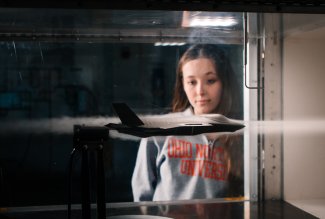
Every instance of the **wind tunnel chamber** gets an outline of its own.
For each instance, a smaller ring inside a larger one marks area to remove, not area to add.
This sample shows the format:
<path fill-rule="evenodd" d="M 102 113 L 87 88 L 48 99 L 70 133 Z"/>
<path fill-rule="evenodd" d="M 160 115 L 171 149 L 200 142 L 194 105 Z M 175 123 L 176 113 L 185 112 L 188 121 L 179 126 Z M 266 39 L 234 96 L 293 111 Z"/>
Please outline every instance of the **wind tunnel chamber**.
<path fill-rule="evenodd" d="M 103 145 L 106 216 L 124 214 L 142 214 L 168 216 L 180 219 L 182 215 L 191 215 L 195 218 L 216 215 L 250 218 L 269 213 L 268 209 L 283 208 L 275 202 L 261 212 L 258 204 L 265 201 L 295 198 L 285 178 L 286 170 L 295 170 L 286 154 L 292 153 L 283 145 L 292 140 L 285 137 L 282 127 L 271 133 L 268 124 L 261 121 L 282 121 L 285 117 L 289 118 L 293 109 L 286 102 L 296 87 L 287 85 L 293 76 L 283 73 L 292 70 L 290 64 L 294 63 L 285 52 L 294 54 L 295 36 L 313 29 L 320 29 L 323 24 L 310 15 L 301 30 L 300 23 L 291 22 L 300 15 L 231 12 L 151 10 L 75 9 L 0 8 L 0 59 L 2 64 L 0 75 L 0 206 L 4 213 L 20 219 L 32 214 L 35 205 L 40 212 L 54 211 L 60 216 L 64 215 L 69 194 L 74 211 L 81 209 L 81 185 L 82 154 L 76 153 L 70 177 L 68 163 L 73 146 L 74 125 L 102 127 L 110 122 L 120 122 L 112 107 L 112 102 L 126 102 L 138 115 L 149 116 L 163 115 L 170 112 L 178 61 L 187 48 L 195 44 L 216 44 L 226 52 L 238 82 L 239 104 L 233 118 L 245 122 L 246 128 L 239 134 L 241 143 L 231 150 L 237 177 L 228 196 L 212 199 L 176 201 L 161 205 L 151 201 L 142 207 L 142 202 L 133 202 L 131 180 L 136 161 L 140 138 L 111 132 L 108 140 Z M 95 180 L 97 156 L 89 153 L 90 178 Z M 94 209 L 96 201 L 96 182 L 90 182 L 90 200 Z M 285 207 L 295 212 L 295 207 L 284 202 Z M 206 204 L 210 210 L 202 210 Z M 68 188 L 69 176 L 72 187 Z M 308 196 L 301 193 L 301 199 Z"/>

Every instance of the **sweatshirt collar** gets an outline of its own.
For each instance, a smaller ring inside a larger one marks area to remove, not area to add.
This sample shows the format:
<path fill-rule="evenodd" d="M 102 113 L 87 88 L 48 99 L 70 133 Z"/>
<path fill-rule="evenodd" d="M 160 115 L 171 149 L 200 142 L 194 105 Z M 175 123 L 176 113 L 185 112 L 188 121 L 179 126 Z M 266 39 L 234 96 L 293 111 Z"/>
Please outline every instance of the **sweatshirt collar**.
<path fill-rule="evenodd" d="M 188 107 L 183 113 L 185 114 L 183 115 L 191 116 L 189 115 L 194 115 L 194 113 L 192 107 Z"/>

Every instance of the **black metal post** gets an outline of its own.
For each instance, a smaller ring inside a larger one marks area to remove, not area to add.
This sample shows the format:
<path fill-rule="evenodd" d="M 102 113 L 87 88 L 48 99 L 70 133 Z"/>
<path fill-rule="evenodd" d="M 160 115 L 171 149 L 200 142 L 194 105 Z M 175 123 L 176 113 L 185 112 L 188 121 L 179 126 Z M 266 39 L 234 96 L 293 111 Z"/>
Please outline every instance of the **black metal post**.
<path fill-rule="evenodd" d="M 105 181 L 104 162 L 103 149 L 103 145 L 99 145 L 97 148 L 97 218 L 100 219 L 105 219 L 106 217 L 106 212 L 105 193 Z"/>
<path fill-rule="evenodd" d="M 90 180 L 89 155 L 88 157 L 89 151 L 97 150 L 97 163 L 96 167 L 97 171 L 97 219 L 105 219 L 106 217 L 105 187 L 104 154 L 103 156 L 104 144 L 108 139 L 109 135 L 109 130 L 105 127 L 89 127 L 85 126 L 75 125 L 74 128 L 74 147 L 82 152 L 81 176 L 82 180 L 82 219 L 91 219 L 91 211 L 90 188 Z"/>
<path fill-rule="evenodd" d="M 91 219 L 90 192 L 90 184 L 89 180 L 90 180 L 89 174 L 89 170 L 88 151 L 88 147 L 89 146 L 86 145 L 82 146 L 82 164 L 81 168 L 82 188 L 82 219 Z"/>

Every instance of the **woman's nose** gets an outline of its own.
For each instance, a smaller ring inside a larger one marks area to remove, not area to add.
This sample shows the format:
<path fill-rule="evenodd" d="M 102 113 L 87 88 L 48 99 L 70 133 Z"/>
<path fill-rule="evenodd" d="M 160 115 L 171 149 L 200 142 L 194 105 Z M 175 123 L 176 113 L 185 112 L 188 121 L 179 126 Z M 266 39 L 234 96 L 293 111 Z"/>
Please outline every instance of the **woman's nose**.
<path fill-rule="evenodd" d="M 203 83 L 198 83 L 197 88 L 197 94 L 200 95 L 204 95 L 205 93 L 205 87 Z"/>

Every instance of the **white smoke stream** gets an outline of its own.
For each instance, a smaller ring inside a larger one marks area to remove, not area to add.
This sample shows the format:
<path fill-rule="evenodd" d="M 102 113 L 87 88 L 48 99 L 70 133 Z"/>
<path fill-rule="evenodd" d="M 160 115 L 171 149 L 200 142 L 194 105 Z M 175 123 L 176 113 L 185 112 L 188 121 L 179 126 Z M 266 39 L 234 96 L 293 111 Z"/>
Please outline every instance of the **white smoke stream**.
<path fill-rule="evenodd" d="M 249 131 L 252 134 L 261 134 L 270 135 L 275 134 L 296 135 L 302 135 L 321 134 L 325 134 L 325 119 L 313 119 L 309 120 L 290 120 L 268 121 L 246 121 L 242 124 L 246 125 L 245 130 Z"/>
<path fill-rule="evenodd" d="M 78 118 L 64 117 L 62 118 L 43 119 L 25 120 L 4 120 L 0 122 L 0 135 L 15 134 L 44 134 L 48 133 L 59 134 L 73 134 L 73 125 L 98 126 L 103 126 L 109 123 L 121 123 L 118 117 L 80 117 Z M 233 120 L 245 125 L 245 128 L 236 132 L 237 133 L 249 132 L 251 134 L 280 134 L 280 133 L 292 135 L 311 134 L 325 134 L 325 119 L 315 119 L 313 120 L 303 120 L 281 121 L 251 121 Z M 114 138 L 118 138 L 126 140 L 138 140 L 141 138 L 119 133 L 113 130 L 110 130 L 110 137 Z M 148 121 L 151 119 L 161 118 L 168 119 L 166 118 L 173 119 L 174 114 L 169 117 L 165 115 L 147 115 L 141 117 L 144 121 Z"/>

